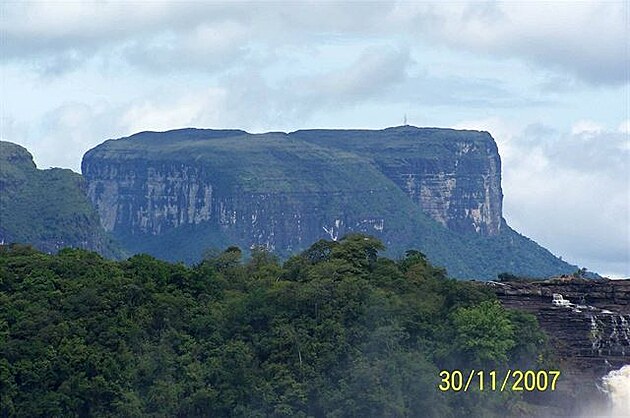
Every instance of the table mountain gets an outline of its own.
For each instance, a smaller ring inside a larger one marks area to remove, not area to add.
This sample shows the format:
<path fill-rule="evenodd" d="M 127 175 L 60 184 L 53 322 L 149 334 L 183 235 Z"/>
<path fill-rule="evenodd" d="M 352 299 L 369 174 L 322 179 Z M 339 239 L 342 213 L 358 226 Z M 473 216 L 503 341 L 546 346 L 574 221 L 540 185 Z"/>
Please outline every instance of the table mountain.
<path fill-rule="evenodd" d="M 374 235 L 384 242 L 391 254 L 400 254 L 411 247 L 421 250 L 435 263 L 442 265 L 455 277 L 488 279 L 503 271 L 532 276 L 548 276 L 574 271 L 576 267 L 565 263 L 535 243 L 512 230 L 502 218 L 502 194 L 500 182 L 500 160 L 495 141 L 485 132 L 403 126 L 381 130 L 315 130 L 253 134 L 238 130 L 183 129 L 165 132 L 144 132 L 116 140 L 108 140 L 85 154 L 82 164 L 88 195 L 99 215 L 103 227 L 110 232 L 131 252 L 146 252 L 170 260 L 197 261 L 206 248 L 233 245 L 244 247 L 264 246 L 282 256 L 304 249 L 320 238 L 337 239 L 351 231 Z"/>

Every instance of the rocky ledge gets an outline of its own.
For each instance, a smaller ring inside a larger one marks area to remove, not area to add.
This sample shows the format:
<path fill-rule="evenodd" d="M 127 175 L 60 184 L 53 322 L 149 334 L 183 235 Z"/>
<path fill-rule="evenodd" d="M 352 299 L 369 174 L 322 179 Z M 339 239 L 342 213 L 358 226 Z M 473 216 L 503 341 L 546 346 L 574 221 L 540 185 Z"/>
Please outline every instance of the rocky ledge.
<path fill-rule="evenodd" d="M 606 399 L 599 387 L 600 379 L 611 370 L 618 369 L 630 362 L 630 280 L 615 280 L 601 279 L 595 280 L 579 279 L 566 276 L 542 281 L 524 281 L 486 282 L 491 286 L 503 305 L 507 308 L 523 310 L 535 314 L 541 327 L 548 337 L 554 352 L 558 368 L 563 371 L 562 383 L 559 387 L 561 392 L 555 395 L 554 402 L 559 401 L 566 405 L 593 405 Z M 556 296 L 557 301 L 553 304 L 554 294 L 561 295 L 562 299 Z"/>

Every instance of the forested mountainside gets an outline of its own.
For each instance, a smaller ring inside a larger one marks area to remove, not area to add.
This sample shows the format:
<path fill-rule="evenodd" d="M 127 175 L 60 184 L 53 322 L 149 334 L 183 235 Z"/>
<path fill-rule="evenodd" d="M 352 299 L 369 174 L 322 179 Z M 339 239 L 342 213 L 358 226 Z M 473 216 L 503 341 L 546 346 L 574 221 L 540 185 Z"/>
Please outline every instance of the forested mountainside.
<path fill-rule="evenodd" d="M 30 243 L 42 251 L 53 252 L 65 247 L 76 247 L 97 251 L 108 257 L 120 256 L 122 252 L 101 226 L 98 215 L 86 195 L 86 187 L 82 176 L 67 169 L 58 169 L 38 170 L 30 153 L 24 147 L 5 141 L 0 141 L 0 243 Z"/>
<path fill-rule="evenodd" d="M 193 267 L 165 262 L 143 254 L 124 261 L 112 261 L 85 250 L 67 248 L 52 256 L 22 245 L 0 246 L 0 416 L 288 416 L 361 416 L 457 417 L 462 416 L 521 416 L 537 409 L 524 400 L 522 392 L 439 391 L 440 370 L 471 369 L 488 370 L 554 368 L 545 340 L 533 315 L 503 309 L 489 288 L 446 278 L 443 270 L 432 266 L 421 252 L 409 251 L 400 261 L 379 256 L 383 244 L 365 235 L 352 235 L 338 241 L 321 241 L 283 263 L 263 248 L 254 249 L 248 261 L 243 263 L 241 249 L 232 247 L 211 254 Z"/>
<path fill-rule="evenodd" d="M 351 232 L 367 233 L 383 240 L 389 255 L 400 256 L 407 248 L 416 248 L 424 252 L 434 264 L 446 267 L 451 276 L 461 278 L 492 279 L 502 272 L 534 277 L 545 277 L 575 271 L 576 267 L 568 264 L 510 228 L 502 217 L 501 165 L 495 141 L 485 132 L 403 126 L 381 130 L 319 130 L 284 133 L 249 134 L 243 131 L 186 129 L 164 132 L 145 132 L 116 140 L 109 140 L 87 152 L 82 163 L 82 171 L 88 186 L 88 195 L 99 214 L 102 225 L 132 253 L 146 252 L 160 258 L 196 262 L 206 248 L 236 245 L 245 248 L 262 245 L 283 257 L 299 252 L 320 239 L 338 239 Z"/>

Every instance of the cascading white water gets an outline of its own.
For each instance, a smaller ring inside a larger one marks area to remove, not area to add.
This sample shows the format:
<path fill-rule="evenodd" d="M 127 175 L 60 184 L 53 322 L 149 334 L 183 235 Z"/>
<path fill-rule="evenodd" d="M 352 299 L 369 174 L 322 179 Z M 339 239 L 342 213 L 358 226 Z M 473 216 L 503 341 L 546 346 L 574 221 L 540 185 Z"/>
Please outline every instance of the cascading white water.
<path fill-rule="evenodd" d="M 592 346 L 592 351 L 600 355 L 626 356 L 630 351 L 630 315 L 624 315 L 602 310 L 595 310 L 589 314 L 591 326 L 590 335 Z M 611 371 L 602 378 L 602 390 L 607 393 L 610 400 L 610 412 L 602 416 L 613 418 L 630 418 L 630 365 L 625 365 L 620 369 Z"/>
<path fill-rule="evenodd" d="M 588 313 L 590 320 L 590 338 L 592 346 L 592 351 L 600 355 L 609 355 L 626 356 L 630 351 L 630 315 L 622 315 L 608 311 L 607 313 L 595 312 Z"/>
<path fill-rule="evenodd" d="M 556 307 L 571 308 L 574 313 L 586 316 L 590 322 L 590 328 L 589 339 L 591 343 L 591 353 L 600 356 L 609 357 L 604 359 L 605 364 L 610 367 L 608 358 L 625 363 L 630 351 L 630 315 L 612 311 L 588 305 L 576 305 L 569 303 L 565 305 L 553 303 Z M 610 403 L 610 408 L 606 408 L 597 403 L 582 406 L 583 411 L 580 417 L 589 418 L 594 416 L 612 418 L 630 418 L 630 363 L 618 369 L 611 371 L 602 378 L 600 389 L 608 395 Z M 559 300 L 563 299 L 561 294 Z"/>
<path fill-rule="evenodd" d="M 602 378 L 603 389 L 608 393 L 612 404 L 612 408 L 610 417 L 619 418 L 625 418 L 630 417 L 630 365 L 624 365 L 621 369 L 612 371 Z"/>

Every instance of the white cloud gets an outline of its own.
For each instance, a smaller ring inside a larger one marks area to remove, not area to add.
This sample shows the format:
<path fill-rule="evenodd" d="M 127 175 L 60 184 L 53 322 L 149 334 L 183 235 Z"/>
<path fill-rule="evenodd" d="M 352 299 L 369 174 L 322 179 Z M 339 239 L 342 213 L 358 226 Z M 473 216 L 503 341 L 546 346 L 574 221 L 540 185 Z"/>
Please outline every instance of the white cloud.
<path fill-rule="evenodd" d="M 627 70 L 630 60 L 627 43 L 630 33 L 627 18 L 628 2 L 446 2 L 442 3 L 424 2 L 399 3 L 393 19 L 438 43 L 454 48 L 492 56 L 520 58 L 538 67 L 555 69 L 571 73 L 584 80 L 595 83 L 623 84 L 629 82 Z"/>
<path fill-rule="evenodd" d="M 583 133 L 590 134 L 595 134 L 603 132 L 604 128 L 600 125 L 593 121 L 589 120 L 581 120 L 573 124 L 571 132 L 574 135 L 585 134 Z"/>
<path fill-rule="evenodd" d="M 628 2 L 379 2 L 359 3 L 327 2 L 285 3 L 263 2 L 210 3 L 136 1 L 132 3 L 118 2 L 36 2 L 3 4 L 1 12 L 7 17 L 1 21 L 5 41 L 1 47 L 4 59 L 36 60 L 40 68 L 61 71 L 64 65 L 74 66 L 96 54 L 106 55 L 120 48 L 126 49 L 126 57 L 134 64 L 166 69 L 171 67 L 203 70 L 212 60 L 246 55 L 253 44 L 271 52 L 284 45 L 301 45 L 312 44 L 323 38 L 348 41 L 360 35 L 365 38 L 403 40 L 408 44 L 438 44 L 483 55 L 518 58 L 537 67 L 568 72 L 588 82 L 616 84 L 627 83 L 630 60 L 627 42 L 630 32 L 627 22 Z M 192 63 L 189 67 L 179 64 L 182 59 Z M 168 42 L 153 42 L 166 36 Z"/>
<path fill-rule="evenodd" d="M 186 32 L 176 34 L 171 32 L 155 37 L 151 37 L 134 41 L 121 48 L 122 55 L 130 64 L 149 71 L 170 72 L 189 72 L 193 71 L 209 73 L 224 71 L 242 63 L 249 56 L 253 54 L 248 44 L 251 34 L 248 29 L 239 24 L 232 22 L 220 22 L 215 25 L 201 25 Z"/>
<path fill-rule="evenodd" d="M 358 101 L 382 96 L 393 89 L 397 84 L 404 82 L 407 77 L 406 71 L 412 61 L 408 50 L 394 48 L 389 46 L 367 47 L 357 58 L 343 67 L 291 79 L 281 88 L 284 95 L 292 98 L 294 105 L 300 107 L 322 107 L 352 104 Z"/>
<path fill-rule="evenodd" d="M 77 59 L 86 61 L 96 55 L 105 60 L 115 60 L 120 50 L 132 64 L 164 70 L 170 69 L 207 71 L 228 64 L 225 59 L 246 54 L 254 43 L 260 49 L 267 49 L 271 52 L 282 45 L 304 45 L 307 38 L 377 30 L 380 19 L 392 6 L 386 3 L 345 4 L 339 3 L 209 2 L 154 1 L 118 2 L 51 2 L 2 3 L 0 12 L 4 17 L 1 22 L 4 40 L 0 47 L 2 61 L 15 60 L 28 63 L 45 72 L 52 66 L 60 72 L 63 63 L 76 64 Z"/>
<path fill-rule="evenodd" d="M 605 273 L 630 276 L 630 179 L 628 175 L 628 165 L 630 153 L 626 136 L 603 130 L 579 130 L 570 134 L 555 133 L 530 127 L 517 136 L 510 144 L 509 158 L 504 158 L 504 172 L 505 212 L 508 219 L 517 229 L 525 233 L 574 262 L 584 265 L 588 261 L 587 267 Z M 613 263 L 619 271 L 610 270 Z"/>
<path fill-rule="evenodd" d="M 573 133 L 562 133 L 543 125 L 520 126 L 497 117 L 491 117 L 486 119 L 466 121 L 457 124 L 456 128 L 485 130 L 491 133 L 497 142 L 502 159 L 504 203 L 504 215 L 510 225 L 568 261 L 604 274 L 630 277 L 630 178 L 629 174 L 630 152 L 628 136 L 606 129 L 592 121 L 579 121 L 574 124 Z"/>
<path fill-rule="evenodd" d="M 69 102 L 44 114 L 41 120 L 34 124 L 19 122 L 14 122 L 3 135 L 4 140 L 15 142 L 25 146 L 33 155 L 35 161 L 39 168 L 59 167 L 71 168 L 75 171 L 79 171 L 80 162 L 83 154 L 92 147 L 100 143 L 105 139 L 121 133 L 117 125 L 117 121 L 110 105 L 106 102 L 101 102 L 95 105 L 91 105 L 75 102 Z"/>
<path fill-rule="evenodd" d="M 122 104 L 113 104 L 105 100 L 90 104 L 79 102 L 67 102 L 43 114 L 41 118 L 31 123 L 24 123 L 7 116 L 3 120 L 2 139 L 18 143 L 24 146 L 32 153 L 39 168 L 58 167 L 70 168 L 79 173 L 82 155 L 91 148 L 110 138 L 116 138 L 147 130 L 159 131 L 191 126 L 204 127 L 214 127 L 219 126 L 225 112 L 225 91 L 215 88 L 184 94 L 175 99 L 157 94 L 135 99 Z"/>
<path fill-rule="evenodd" d="M 120 124 L 129 134 L 147 130 L 158 131 L 195 126 L 195 127 L 216 126 L 220 124 L 222 112 L 224 111 L 225 91 L 213 88 L 202 91 L 187 94 L 174 101 L 167 101 L 159 97 L 137 101 L 129 106 L 120 117 Z"/>
<path fill-rule="evenodd" d="M 620 133 L 629 134 L 630 134 L 630 119 L 627 119 L 621 123 L 620 124 L 617 129 Z M 630 110 L 630 109 L 628 110 L 629 112 Z"/>

